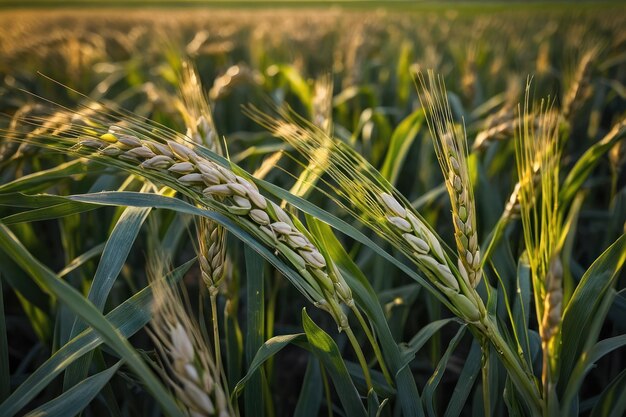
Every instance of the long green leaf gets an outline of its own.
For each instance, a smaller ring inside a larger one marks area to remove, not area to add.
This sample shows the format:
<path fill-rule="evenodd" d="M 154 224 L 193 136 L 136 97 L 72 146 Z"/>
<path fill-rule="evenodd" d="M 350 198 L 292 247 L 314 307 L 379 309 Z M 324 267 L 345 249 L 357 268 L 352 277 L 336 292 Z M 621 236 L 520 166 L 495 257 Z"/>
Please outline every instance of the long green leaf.
<path fill-rule="evenodd" d="M 50 307 L 50 297 L 41 290 L 33 280 L 20 269 L 18 265 L 4 253 L 0 251 L 0 265 L 2 265 L 3 278 L 8 285 L 18 294 L 28 294 L 28 302 L 42 311 L 47 311 Z"/>
<path fill-rule="evenodd" d="M 265 316 L 263 264 L 263 259 L 250 248 L 246 246 L 244 251 L 246 268 L 246 276 L 247 280 L 246 285 L 247 302 L 246 311 L 246 328 L 245 349 L 247 362 L 251 363 L 254 358 L 257 351 L 264 343 Z M 261 372 L 255 372 L 251 377 L 251 382 L 244 393 L 244 400 L 246 415 L 256 415 L 260 417 L 264 416 L 264 405 L 262 387 L 262 382 L 263 376 Z"/>
<path fill-rule="evenodd" d="M 373 369 L 369 369 L 373 388 L 378 395 L 385 397 L 392 397 L 396 395 L 397 391 L 386 382 L 384 375 L 380 371 Z M 367 385 L 363 371 L 359 363 L 346 360 L 344 362 L 353 381 L 356 387 L 365 391 L 367 390 Z"/>
<path fill-rule="evenodd" d="M 276 336 L 266 341 L 257 351 L 249 366 L 246 374 L 237 384 L 231 395 L 235 397 L 239 395 L 245 386 L 262 364 L 281 350 L 288 345 L 292 343 L 304 347 L 308 344 L 307 339 L 304 333 L 300 333 L 296 334 Z"/>
<path fill-rule="evenodd" d="M 421 328 L 420 330 L 409 342 L 403 353 L 406 367 L 414 358 L 416 354 L 426 343 L 426 342 L 444 326 L 449 323 L 456 322 L 460 322 L 456 319 L 450 318 L 448 319 L 443 319 L 432 322 Z"/>
<path fill-rule="evenodd" d="M 42 416 L 53 417 L 61 417 L 74 416 L 80 413 L 96 396 L 103 388 L 118 370 L 122 363 L 122 360 L 113 366 L 99 373 L 85 379 L 75 386 L 52 400 L 38 407 L 27 414 L 27 417 L 38 417 Z"/>
<path fill-rule="evenodd" d="M 480 345 L 475 339 L 469 353 L 465 360 L 465 364 L 459 376 L 455 387 L 446 409 L 444 417 L 459 417 L 465 406 L 466 402 L 477 378 L 482 366 L 481 359 L 482 353 Z"/>
<path fill-rule="evenodd" d="M 63 197 L 47 194 L 42 194 L 30 195 L 18 192 L 10 192 L 6 193 L 0 193 L 0 206 L 31 208 L 31 209 L 47 207 L 62 203 L 67 202 L 67 199 Z"/>
<path fill-rule="evenodd" d="M 281 64 L 276 66 L 277 72 L 283 76 L 288 81 L 290 89 L 300 100 L 310 115 L 312 112 L 312 100 L 311 89 L 299 71 L 292 65 Z"/>
<path fill-rule="evenodd" d="M 45 220 L 54 219 L 81 213 L 93 210 L 97 208 L 92 205 L 75 202 L 66 202 L 68 201 L 47 207 L 38 208 L 5 217 L 0 220 L 5 224 L 9 225 L 26 222 L 40 221 Z"/>
<path fill-rule="evenodd" d="M 308 417 L 312 415 L 318 415 L 323 393 L 319 361 L 313 355 L 309 359 L 305 373 L 304 378 L 294 413 L 294 417 Z M 306 337 L 303 333 L 302 337 Z"/>
<path fill-rule="evenodd" d="M 505 240 L 496 245 L 490 263 L 500 285 L 490 290 L 488 303 L 489 313 L 492 317 L 497 318 L 504 324 L 507 317 L 512 330 L 511 334 L 507 336 L 509 340 L 508 344 L 516 350 L 529 368 L 533 365 L 530 355 L 528 328 L 530 295 L 530 278 L 525 253 L 516 265 L 509 243 Z M 508 332 L 509 325 L 505 324 L 502 328 Z"/>
<path fill-rule="evenodd" d="M 530 338 L 528 332 L 530 317 L 530 304 L 532 296 L 531 287 L 531 279 L 530 266 L 526 257 L 522 256 L 518 262 L 517 273 L 517 289 L 515 293 L 512 310 L 513 314 L 513 323 L 516 329 L 516 334 L 519 344 L 525 352 L 531 352 L 530 345 Z M 529 353 L 525 356 L 531 366 L 531 358 Z"/>
<path fill-rule="evenodd" d="M 583 352 L 584 345 L 595 341 L 590 339 L 589 335 L 584 332 L 604 321 L 604 314 L 601 314 L 600 309 L 606 295 L 626 260 L 626 234 L 624 234 L 605 251 L 591 266 L 583 276 L 563 314 L 561 364 L 560 381 L 569 381 L 576 362 Z"/>
<path fill-rule="evenodd" d="M 103 341 L 99 334 L 92 329 L 88 328 L 63 346 L 30 375 L 0 406 L 0 416 L 12 417 L 24 407 L 42 391 L 49 383 L 72 363 L 86 353 L 101 345 Z M 152 299 L 152 292 L 151 287 L 146 287 L 111 311 L 106 317 L 120 334 L 123 338 L 129 338 L 147 324 L 151 317 L 150 306 Z M 167 276 L 173 282 L 178 282 L 195 262 L 195 258 L 179 266 Z"/>
<path fill-rule="evenodd" d="M 307 314 L 304 308 L 302 314 L 303 326 L 307 339 L 314 354 L 328 372 L 332 380 L 340 401 L 347 415 L 351 417 L 366 417 L 367 413 L 356 389 L 350 377 L 342 357 L 336 344 L 333 339 L 313 322 Z"/>
<path fill-rule="evenodd" d="M 68 263 L 58 274 L 61 278 L 62 277 L 68 274 L 81 266 L 89 260 L 96 256 L 100 255 L 104 249 L 106 242 L 97 245 L 78 256 Z"/>
<path fill-rule="evenodd" d="M 54 299 L 44 292 L 31 277 L 22 270 L 7 254 L 0 250 L 0 264 L 2 267 L 2 277 L 7 284 L 12 288 L 21 305 L 23 311 L 34 331 L 41 341 L 48 341 L 51 335 L 52 321 L 49 315 L 50 306 L 54 304 Z"/>
<path fill-rule="evenodd" d="M 570 378 L 567 382 L 565 393 L 561 402 L 563 416 L 569 415 L 572 402 L 577 394 L 578 394 L 584 378 L 598 360 L 609 353 L 626 345 L 626 335 L 622 335 L 600 341 L 588 351 L 583 353 L 576 366 L 572 372 Z"/>
<path fill-rule="evenodd" d="M 99 310 L 103 310 L 109 293 L 115 282 L 130 252 L 132 246 L 137 237 L 142 226 L 150 212 L 150 208 L 140 208 L 128 207 L 122 214 L 116 224 L 105 245 L 102 256 L 89 291 L 88 298 Z"/>
<path fill-rule="evenodd" d="M 604 154 L 609 151 L 612 147 L 626 132 L 626 120 L 622 120 L 601 140 L 589 148 L 578 160 L 567 176 L 561 188 L 559 200 L 566 208 L 579 190 L 581 186 L 587 179 Z"/>
<path fill-rule="evenodd" d="M 0 246 L 5 253 L 16 261 L 25 271 L 29 273 L 44 290 L 54 295 L 82 319 L 96 330 L 107 344 L 119 354 L 128 364 L 135 373 L 144 383 L 147 389 L 160 404 L 164 412 L 171 416 L 180 415 L 180 411 L 169 394 L 150 369 L 141 359 L 135 350 L 126 339 L 122 338 L 109 321 L 105 319 L 92 303 L 87 300 L 76 290 L 68 284 L 61 280 L 51 271 L 31 255 L 6 225 L 0 224 Z"/>
<path fill-rule="evenodd" d="M 403 120 L 395 129 L 392 135 L 385 159 L 380 170 L 381 175 L 392 184 L 395 184 L 405 158 L 417 134 L 423 125 L 424 117 L 424 111 L 421 109 L 415 111 Z"/>
<path fill-rule="evenodd" d="M 591 413 L 590 417 L 622 417 L 626 412 L 626 370 L 623 370 L 610 384 L 602 393 Z"/>
<path fill-rule="evenodd" d="M 88 294 L 88 298 L 100 312 L 102 312 L 109 294 L 130 252 L 131 248 L 137 237 L 140 229 L 150 212 L 150 208 L 137 208 L 131 207 L 124 210 L 117 222 L 106 243 Z M 67 369 L 64 381 L 64 389 L 68 389 L 84 378 L 90 368 L 91 355 L 87 354 Z M 75 319 L 70 335 L 72 339 L 85 328 L 84 324 Z"/>
<path fill-rule="evenodd" d="M 90 172 L 89 173 L 94 174 L 98 171 L 92 167 L 88 167 L 83 160 L 73 160 L 46 170 L 38 171 L 32 174 L 26 175 L 10 182 L 0 186 L 0 193 L 23 192 L 35 192 L 47 189 L 53 185 L 57 185 L 59 181 L 69 178 L 73 175 Z"/>
<path fill-rule="evenodd" d="M 434 397 L 435 391 L 439 384 L 452 354 L 460 342 L 461 338 L 465 334 L 466 326 L 461 326 L 449 344 L 444 354 L 440 360 L 433 374 L 430 378 L 423 391 L 423 401 L 428 415 L 432 417 L 436 416 L 435 410 Z"/>

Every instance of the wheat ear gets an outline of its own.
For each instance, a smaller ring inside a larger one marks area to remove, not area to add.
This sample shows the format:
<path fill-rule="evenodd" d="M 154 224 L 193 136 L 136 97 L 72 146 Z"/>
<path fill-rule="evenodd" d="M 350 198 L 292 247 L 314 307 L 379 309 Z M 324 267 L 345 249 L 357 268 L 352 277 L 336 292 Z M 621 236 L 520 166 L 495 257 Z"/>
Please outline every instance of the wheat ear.
<path fill-rule="evenodd" d="M 455 127 L 443 79 L 440 77 L 436 78 L 433 72 L 429 70 L 428 77 L 428 84 L 421 73 L 417 74 L 420 82 L 420 98 L 426 110 L 428 125 L 433 138 L 437 157 L 442 170 L 452 206 L 452 214 L 455 231 L 455 238 L 458 255 L 458 267 L 463 277 L 467 279 L 470 287 L 476 287 L 482 277 L 481 259 L 476 227 L 476 211 L 472 185 L 469 177 L 467 141 L 465 131 L 460 131 Z"/>
<path fill-rule="evenodd" d="M 526 89 L 525 107 L 520 113 L 520 129 L 516 143 L 516 158 L 519 181 L 519 204 L 526 248 L 532 276 L 537 320 L 542 343 L 543 357 L 543 367 L 542 378 L 545 402 L 553 398 L 554 383 L 552 379 L 560 349 L 558 341 L 561 323 L 561 304 L 563 296 L 562 281 L 562 266 L 558 255 L 560 250 L 562 225 L 559 210 L 559 179 L 560 147 L 558 133 L 559 115 L 542 101 L 537 113 L 539 117 L 539 124 L 538 128 L 528 122 L 530 83 Z"/>
<path fill-rule="evenodd" d="M 571 77 L 567 91 L 564 97 L 561 112 L 564 120 L 570 120 L 572 116 L 581 104 L 585 90 L 589 84 L 594 61 L 598 56 L 600 52 L 600 47 L 594 46 L 585 51 L 580 59 L 572 77 Z"/>
<path fill-rule="evenodd" d="M 555 366 L 555 361 L 554 352 L 557 352 L 557 347 L 553 345 L 558 339 L 558 333 L 560 329 L 562 312 L 563 288 L 562 284 L 563 272 L 563 267 L 558 253 L 555 253 L 550 261 L 548 271 L 545 278 L 545 283 L 546 295 L 544 299 L 543 314 L 540 324 L 540 333 L 543 353 L 542 376 L 542 381 L 544 385 L 544 397 L 547 398 L 549 391 L 554 388 L 550 385 L 554 382 L 551 373 Z"/>
<path fill-rule="evenodd" d="M 68 142 L 74 144 L 68 149 L 73 153 L 97 160 L 106 161 L 151 179 L 164 183 L 205 206 L 235 218 L 237 222 L 261 241 L 272 248 L 292 265 L 306 284 L 300 286 L 301 290 L 319 308 L 329 312 L 341 330 L 347 333 L 363 370 L 368 388 L 372 387 L 371 377 L 360 346 L 353 337 L 346 313 L 342 309 L 341 302 L 356 312 L 356 307 L 350 288 L 336 266 L 322 254 L 302 224 L 272 201 L 262 196 L 254 183 L 206 157 L 200 155 L 177 133 L 162 127 L 152 131 L 132 117 L 125 114 L 128 118 L 122 123 L 129 123 L 132 128 L 118 124 L 110 125 L 109 119 L 95 117 L 80 124 L 63 124 L 57 133 L 44 132 L 29 139 L 39 141 L 53 148 L 65 150 Z M 38 126 L 41 120 L 28 120 Z M 108 126 L 108 131 L 101 134 L 103 126 Z M 383 368 L 382 356 L 377 352 Z M 73 120 L 76 112 L 73 116 L 65 116 Z"/>
<path fill-rule="evenodd" d="M 153 314 L 150 334 L 156 345 L 165 368 L 162 373 L 167 382 L 190 416 L 217 416 L 222 417 L 235 416 L 236 413 L 229 402 L 221 376 L 216 371 L 215 363 L 197 324 L 191 317 L 178 291 L 167 283 L 163 278 L 163 271 L 157 271 L 162 261 L 153 260 L 149 272 L 154 295 Z"/>

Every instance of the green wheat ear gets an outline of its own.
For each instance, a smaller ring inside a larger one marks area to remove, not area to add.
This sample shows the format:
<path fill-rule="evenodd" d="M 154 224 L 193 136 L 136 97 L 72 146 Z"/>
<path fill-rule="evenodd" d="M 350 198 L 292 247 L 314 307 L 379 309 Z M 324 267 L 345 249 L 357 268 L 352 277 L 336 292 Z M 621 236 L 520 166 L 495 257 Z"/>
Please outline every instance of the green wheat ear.
<path fill-rule="evenodd" d="M 535 112 L 538 122 L 531 123 L 529 98 L 530 82 L 527 86 L 524 108 L 520 110 L 520 128 L 515 142 L 516 158 L 519 181 L 519 204 L 525 244 L 532 275 L 537 320 L 542 343 L 543 357 L 543 366 L 542 379 L 545 398 L 550 398 L 549 392 L 554 389 L 555 382 L 552 377 L 556 372 L 560 348 L 558 343 L 562 316 L 563 289 L 562 284 L 563 268 L 560 258 L 562 223 L 559 207 L 559 170 L 561 151 L 558 135 L 559 131 L 560 115 L 553 108 L 549 101 L 542 100 Z"/>
<path fill-rule="evenodd" d="M 441 76 L 436 77 L 433 72 L 428 71 L 428 82 L 420 71 L 417 76 L 419 82 L 418 91 L 421 102 L 426 111 L 426 117 L 437 157 L 444 177 L 444 181 L 450 198 L 458 259 L 458 267 L 461 274 L 470 286 L 475 288 L 480 281 L 482 275 L 481 264 L 481 256 L 478 243 L 476 223 L 476 209 L 472 184 L 470 180 L 467 160 L 468 154 L 468 148 L 465 130 L 457 128 L 453 120 L 444 82 Z"/>

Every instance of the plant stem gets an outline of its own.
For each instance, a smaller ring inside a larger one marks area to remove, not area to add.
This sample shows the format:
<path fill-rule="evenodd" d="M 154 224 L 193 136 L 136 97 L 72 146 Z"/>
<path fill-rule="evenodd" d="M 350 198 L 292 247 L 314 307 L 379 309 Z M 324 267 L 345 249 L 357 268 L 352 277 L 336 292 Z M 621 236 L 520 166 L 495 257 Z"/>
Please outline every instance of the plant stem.
<path fill-rule="evenodd" d="M 382 372 L 387 382 L 393 387 L 393 380 L 385 364 L 383 356 L 379 346 L 374 336 L 370 330 L 364 318 L 356 306 L 352 305 L 351 309 L 357 318 L 367 337 L 373 349 L 378 362 L 380 366 Z"/>
<path fill-rule="evenodd" d="M 485 414 L 487 416 L 491 416 L 490 386 L 488 382 L 489 378 L 489 363 L 490 345 L 486 338 L 481 338 L 480 342 L 482 351 L 482 376 L 483 382 L 482 386 L 483 390 L 483 399 Z"/>
<path fill-rule="evenodd" d="M 537 416 L 542 414 L 542 398 L 537 386 L 534 381 L 532 376 L 532 372 L 524 367 L 525 362 L 520 362 L 519 358 L 510 348 L 506 342 L 502 337 L 495 323 L 487 316 L 481 322 L 488 337 L 499 355 L 511 378 L 514 384 L 521 393 L 533 416 Z"/>
<path fill-rule="evenodd" d="M 363 371 L 368 392 L 373 389 L 371 378 L 367 363 L 364 356 L 359 344 L 355 336 L 350 327 L 346 327 L 342 330 L 344 330 L 356 354 Z"/>
<path fill-rule="evenodd" d="M 333 417 L 332 402 L 332 398 L 328 381 L 326 376 L 326 372 L 323 365 L 320 364 L 321 378 L 323 382 L 324 392 L 326 399 L 326 404 L 328 412 L 328 417 Z"/>

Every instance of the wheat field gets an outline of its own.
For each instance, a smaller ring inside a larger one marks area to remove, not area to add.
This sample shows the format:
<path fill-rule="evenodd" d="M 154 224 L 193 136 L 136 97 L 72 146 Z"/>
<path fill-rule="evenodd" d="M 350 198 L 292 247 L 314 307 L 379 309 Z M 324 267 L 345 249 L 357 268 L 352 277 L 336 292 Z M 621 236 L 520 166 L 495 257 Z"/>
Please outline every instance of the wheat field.
<path fill-rule="evenodd" d="M 92 5 L 17 9 L 6 3 L 0 14 L 0 416 L 383 416 L 591 416 L 620 416 L 626 414 L 626 274 L 626 14 L 620 2 L 558 4 L 353 2 L 288 4 L 220 4 Z"/>

